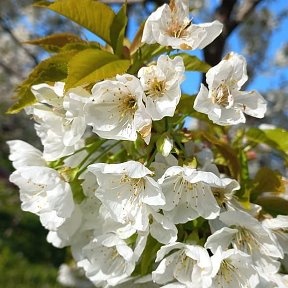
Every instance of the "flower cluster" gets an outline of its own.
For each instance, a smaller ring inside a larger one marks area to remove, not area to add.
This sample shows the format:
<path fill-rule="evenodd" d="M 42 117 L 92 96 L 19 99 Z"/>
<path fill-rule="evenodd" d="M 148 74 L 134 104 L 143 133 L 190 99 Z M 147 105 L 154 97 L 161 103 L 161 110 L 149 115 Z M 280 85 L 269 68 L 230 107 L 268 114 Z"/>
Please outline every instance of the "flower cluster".
<path fill-rule="evenodd" d="M 34 85 L 31 89 L 38 102 L 26 108 L 26 112 L 36 121 L 35 128 L 43 146 L 43 152 L 20 140 L 9 141 L 10 157 L 15 169 L 9 180 L 19 187 L 22 209 L 38 215 L 43 226 L 49 230 L 47 240 L 58 248 L 69 246 L 78 267 L 83 269 L 88 279 L 98 287 L 177 287 L 287 287 L 287 277 L 280 273 L 281 260 L 288 252 L 288 216 L 270 218 L 261 213 L 261 207 L 252 203 L 245 207 L 239 197 L 240 183 L 229 174 L 220 173 L 212 158 L 213 152 L 204 144 L 195 142 L 186 134 L 177 117 L 175 122 L 168 121 L 175 115 L 181 96 L 180 86 L 184 79 L 185 66 L 181 57 L 161 55 L 157 61 L 142 67 L 134 74 L 122 74 L 96 83 L 91 90 L 79 87 L 66 90 L 64 82 Z M 215 123 L 221 125 L 231 125 L 245 122 L 244 113 L 262 119 L 266 110 L 266 103 L 260 93 L 239 91 L 247 79 L 245 58 L 230 52 L 219 64 L 211 68 L 206 75 L 208 88 L 203 85 L 194 102 L 194 109 L 205 114 Z M 217 22 L 195 25 L 189 18 L 189 8 L 186 1 L 175 0 L 158 8 L 147 20 L 144 29 L 142 42 L 149 44 L 157 43 L 177 49 L 190 49 L 203 48 L 215 39 L 221 31 L 223 25 Z M 178 140 L 180 131 L 185 139 Z"/>

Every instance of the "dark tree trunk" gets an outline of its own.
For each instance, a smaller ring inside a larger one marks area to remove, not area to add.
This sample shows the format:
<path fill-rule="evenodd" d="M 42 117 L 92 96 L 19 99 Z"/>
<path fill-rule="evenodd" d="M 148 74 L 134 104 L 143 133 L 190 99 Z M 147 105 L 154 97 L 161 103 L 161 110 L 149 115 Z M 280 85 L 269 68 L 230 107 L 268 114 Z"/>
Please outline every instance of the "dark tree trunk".
<path fill-rule="evenodd" d="M 223 31 L 211 44 L 204 48 L 204 59 L 209 65 L 214 66 L 218 64 L 222 59 L 225 49 L 226 42 L 228 37 L 234 30 L 240 24 L 246 20 L 249 16 L 255 9 L 258 4 L 264 0 L 246 0 L 241 6 L 237 7 L 237 4 L 241 1 L 235 0 L 222 0 L 220 4 L 215 11 L 214 15 L 215 19 L 220 21 L 223 25 Z M 205 75 L 203 75 L 202 80 L 203 83 L 206 84 Z"/>

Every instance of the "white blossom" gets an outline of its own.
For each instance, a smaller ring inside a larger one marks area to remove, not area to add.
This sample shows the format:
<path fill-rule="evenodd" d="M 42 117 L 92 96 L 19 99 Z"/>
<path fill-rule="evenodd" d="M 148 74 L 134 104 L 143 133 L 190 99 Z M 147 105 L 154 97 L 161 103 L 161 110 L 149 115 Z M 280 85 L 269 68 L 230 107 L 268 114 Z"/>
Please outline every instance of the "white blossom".
<path fill-rule="evenodd" d="M 218 204 L 221 209 L 221 213 L 227 210 L 244 210 L 244 209 L 239 202 L 237 197 L 235 195 L 235 191 L 240 189 L 240 185 L 239 184 L 236 180 L 226 177 L 224 176 L 226 175 L 221 175 L 216 165 L 209 163 L 210 162 L 206 163 L 203 168 L 205 171 L 214 173 L 216 175 L 220 178 L 222 183 L 221 187 L 211 186 L 211 189 L 216 200 Z"/>
<path fill-rule="evenodd" d="M 150 228 L 149 232 L 150 232 L 152 237 L 156 239 L 159 243 L 167 244 L 175 242 L 177 239 L 177 235 L 178 231 L 175 225 L 170 220 L 170 219 L 160 213 L 156 213 L 153 209 L 150 209 L 150 215 L 152 219 L 152 223 L 150 224 Z"/>
<path fill-rule="evenodd" d="M 45 219 L 42 218 L 41 222 L 45 224 L 44 227 L 50 230 L 47 236 L 47 242 L 52 244 L 54 247 L 61 248 L 71 245 L 73 241 L 75 235 L 81 227 L 83 215 L 81 210 L 78 205 L 75 205 L 72 215 L 69 217 L 64 219 L 63 223 L 59 227 L 55 227 L 55 228 L 47 226 L 48 223 L 49 225 L 50 218 L 48 218 L 52 215 L 45 215 Z M 40 220 L 42 215 L 44 214 L 40 214 Z"/>
<path fill-rule="evenodd" d="M 180 99 L 181 95 L 181 90 L 180 85 L 184 79 L 184 73 L 185 69 L 183 61 L 181 57 L 177 55 L 174 59 L 170 59 L 168 56 L 162 55 L 157 59 L 157 64 L 146 67 L 141 68 L 138 73 L 141 83 L 146 95 L 144 99 L 146 105 L 147 111 L 151 116 L 153 120 L 159 120 L 166 116 L 173 116 L 177 105 Z"/>
<path fill-rule="evenodd" d="M 156 262 L 161 261 L 156 270 L 152 272 L 152 277 L 155 282 L 159 284 L 166 284 L 170 282 L 172 283 L 161 287 L 189 287 L 194 288 L 203 287 L 203 288 L 211 286 L 212 280 L 211 282 L 212 268 L 211 261 L 208 252 L 203 247 L 196 245 L 189 245 L 177 242 L 172 244 L 166 245 L 161 247 L 157 254 Z"/>
<path fill-rule="evenodd" d="M 270 281 L 268 281 L 264 284 L 268 283 L 266 284 L 268 285 L 264 287 L 275 288 L 287 288 L 288 286 L 288 275 L 286 274 L 282 274 L 278 273 L 276 274 L 270 275 L 268 276 Z"/>
<path fill-rule="evenodd" d="M 240 211 L 228 211 L 220 214 L 219 219 L 226 226 L 216 231 L 210 236 L 208 238 L 204 247 L 211 249 L 214 253 L 220 245 L 222 250 L 227 250 L 230 244 L 235 248 L 240 250 L 245 253 L 251 255 L 254 263 L 261 267 L 264 262 L 266 267 L 270 262 L 272 266 L 279 265 L 272 258 L 283 258 L 283 253 L 281 248 L 275 237 L 265 229 L 260 222 L 247 213 Z"/>
<path fill-rule="evenodd" d="M 266 102 L 262 96 L 256 91 L 239 91 L 247 79 L 246 62 L 244 57 L 232 52 L 227 55 L 220 63 L 209 70 L 206 75 L 206 79 L 208 86 L 208 90 L 202 83 L 200 91 L 197 96 L 194 103 L 194 109 L 202 113 L 208 114 L 209 119 L 215 123 L 221 125 L 232 125 L 240 123 L 245 123 L 246 119 L 245 118 L 244 113 L 257 118 L 263 118 L 266 111 Z"/>
<path fill-rule="evenodd" d="M 21 167 L 28 166 L 46 166 L 46 162 L 43 158 L 42 152 L 31 145 L 21 140 L 9 140 L 11 141 L 7 141 L 10 151 L 9 160 L 12 161 L 13 167 L 17 169 Z"/>
<path fill-rule="evenodd" d="M 21 206 L 24 211 L 28 211 L 38 215 L 55 210 L 57 215 L 58 216 L 64 218 L 70 217 L 74 209 L 74 203 L 72 194 L 69 183 L 63 181 L 61 175 L 55 170 L 49 167 L 33 166 L 28 166 L 26 167 L 22 167 L 13 172 L 10 177 L 10 181 L 15 184 L 20 188 L 20 198 L 22 203 Z"/>
<path fill-rule="evenodd" d="M 280 215 L 279 214 L 276 218 L 266 219 L 262 222 L 263 226 L 267 229 L 269 230 L 275 235 L 285 254 L 288 254 L 288 216 Z"/>
<path fill-rule="evenodd" d="M 81 147 L 82 142 L 80 145 L 65 146 L 63 140 L 65 132 L 65 127 L 62 125 L 63 121 L 63 114 L 54 111 L 49 107 L 45 105 L 41 104 L 35 104 L 28 113 L 33 114 L 33 118 L 36 120 L 35 129 L 38 136 L 39 137 L 44 148 L 43 151 L 43 158 L 47 161 L 53 161 L 67 155 L 71 155 L 74 151 Z"/>
<path fill-rule="evenodd" d="M 151 123 L 151 118 L 147 112 L 143 102 L 145 95 L 140 82 L 135 76 L 127 74 L 122 75 L 117 75 L 115 80 L 107 80 L 96 83 L 92 89 L 92 96 L 89 101 L 85 106 L 86 122 L 93 127 L 93 131 L 101 137 L 107 139 L 127 140 L 134 141 L 137 139 L 137 132 L 139 132 L 144 139 L 150 137 Z"/>
<path fill-rule="evenodd" d="M 69 155 L 82 146 L 83 144 L 81 139 L 86 129 L 86 123 L 83 108 L 90 95 L 87 91 L 80 87 L 69 90 L 67 93 L 64 93 L 64 83 L 57 81 L 53 87 L 47 84 L 41 84 L 32 86 L 32 91 L 36 98 L 39 102 L 32 106 L 27 108 L 26 112 L 33 115 L 33 117 L 37 123 L 35 127 L 38 136 L 39 136 L 44 147 L 43 156 L 46 161 L 53 161 L 64 156 Z"/>
<path fill-rule="evenodd" d="M 160 286 L 152 281 L 152 276 L 153 275 L 149 274 L 142 277 L 131 277 L 125 280 L 116 286 L 118 288 L 159 288 Z"/>
<path fill-rule="evenodd" d="M 172 139 L 168 136 L 164 138 L 162 144 L 160 148 L 163 156 L 166 157 L 168 157 L 170 153 L 173 148 L 174 144 Z"/>
<path fill-rule="evenodd" d="M 80 141 L 83 136 L 86 129 L 86 123 L 85 116 L 83 108 L 85 103 L 88 102 L 88 98 L 91 95 L 87 91 L 80 87 L 78 87 L 69 90 L 65 96 L 63 103 L 63 107 L 65 110 L 65 118 L 64 123 L 65 129 L 65 133 L 63 137 L 63 141 L 64 145 L 69 146 L 76 145 Z"/>
<path fill-rule="evenodd" d="M 88 170 L 96 175 L 99 187 L 96 192 L 96 195 L 108 211 L 114 221 L 124 224 L 130 224 L 137 230 L 146 231 L 149 223 L 149 218 L 150 212 L 149 207 L 154 207 L 163 206 L 165 203 L 165 198 L 158 183 L 150 176 L 152 172 L 139 162 L 131 161 L 119 164 L 105 164 L 103 163 L 93 164 L 88 167 Z"/>
<path fill-rule="evenodd" d="M 61 248 L 72 244 L 75 240 L 77 234 L 84 234 L 88 231 L 93 231 L 93 233 L 101 234 L 103 230 L 103 220 L 99 214 L 99 210 L 101 203 L 97 197 L 95 196 L 95 192 L 98 186 L 94 175 L 88 171 L 79 176 L 79 180 L 82 181 L 81 185 L 83 193 L 85 197 L 80 204 L 76 204 L 73 212 L 71 216 L 63 221 L 62 225 L 60 225 L 57 229 L 43 225 L 46 228 L 50 230 L 47 237 L 47 241 L 53 245 L 53 246 Z M 49 222 L 49 215 L 47 215 L 47 219 Z M 40 217 L 41 220 L 41 214 Z"/>
<path fill-rule="evenodd" d="M 239 188 L 239 184 L 234 180 L 227 178 L 222 179 L 212 172 L 201 171 L 188 167 L 173 166 L 167 169 L 163 176 L 158 181 L 161 186 L 166 199 L 166 205 L 162 208 L 164 211 L 164 215 L 171 219 L 175 224 L 182 223 L 195 219 L 200 216 L 207 219 L 214 219 L 220 214 L 220 208 L 228 202 L 232 191 Z"/>
<path fill-rule="evenodd" d="M 150 167 L 154 170 L 153 171 L 155 175 L 154 178 L 157 179 L 161 178 L 162 176 L 165 172 L 170 166 L 177 166 L 178 164 L 178 160 L 171 154 L 170 154 L 166 157 L 159 153 L 156 153 L 154 163 L 153 161 Z"/>
<path fill-rule="evenodd" d="M 25 211 L 29 211 L 38 215 L 39 215 L 41 223 L 45 228 L 50 230 L 55 231 L 64 223 L 66 219 L 70 217 L 74 209 L 74 203 L 71 190 L 70 185 L 63 180 L 61 175 L 55 170 L 48 167 L 46 162 L 43 158 L 42 152 L 26 142 L 19 140 L 9 141 L 7 143 L 10 149 L 10 154 L 9 159 L 13 161 L 13 165 L 16 169 L 10 177 L 10 181 L 19 186 L 20 190 L 20 198 L 22 202 L 21 208 Z"/>
<path fill-rule="evenodd" d="M 163 46 L 170 46 L 175 49 L 193 50 L 198 48 L 202 49 L 209 44 L 221 33 L 223 26 L 218 20 L 211 23 L 206 23 L 197 25 L 192 23 L 192 21 L 189 17 L 189 6 L 188 1 L 178 0 L 171 0 L 169 5 L 165 3 L 149 16 L 145 24 L 142 38 L 142 42 L 150 44 L 157 43 Z"/>
<path fill-rule="evenodd" d="M 63 82 L 57 82 L 52 86 L 45 83 L 34 85 L 31 88 L 31 90 L 38 102 L 41 103 L 47 104 L 52 107 L 54 107 L 57 109 L 62 109 L 63 107 L 64 93 L 64 89 L 65 83 Z"/>
<path fill-rule="evenodd" d="M 213 277 L 212 282 L 213 283 L 211 287 L 216 288 L 231 288 L 229 287 L 238 288 L 245 288 L 247 287 L 252 288 L 256 287 L 259 283 L 259 277 L 257 272 L 253 266 L 251 256 L 247 254 L 235 249 L 231 249 L 224 251 L 219 247 L 211 258 L 213 268 L 212 277 Z"/>
<path fill-rule="evenodd" d="M 53 170 L 48 167 L 46 162 L 43 158 L 42 152 L 37 149 L 31 145 L 23 141 L 19 140 L 15 140 L 13 141 L 8 141 L 7 144 L 9 145 L 10 151 L 9 159 L 12 161 L 13 165 L 17 170 L 11 175 L 11 181 L 17 181 L 13 183 L 20 186 L 20 198 L 22 202 L 22 210 L 29 211 L 35 213 L 39 215 L 41 224 L 48 230 L 56 231 L 65 221 L 68 216 L 59 215 L 59 213 L 57 210 L 49 209 L 49 203 L 44 203 L 48 201 L 48 197 L 39 198 L 39 195 L 34 191 L 35 195 L 29 195 L 30 190 L 35 189 L 36 185 L 38 185 L 39 189 L 43 188 L 44 189 L 46 185 L 33 183 L 28 179 L 28 187 L 30 184 L 32 188 L 24 188 L 28 190 L 21 190 L 22 185 L 21 182 L 26 180 L 22 178 L 26 169 L 32 168 L 32 172 L 35 169 L 43 170 L 52 172 L 57 174 L 57 172 Z M 73 209 L 73 204 L 70 197 L 69 193 L 65 196 L 68 201 L 68 205 L 72 203 L 71 209 Z M 65 190 L 70 190 L 66 185 Z M 60 191 L 60 193 L 68 193 L 64 191 Z M 35 201 L 35 203 L 31 203 Z"/>
<path fill-rule="evenodd" d="M 106 286 L 106 284 L 114 286 L 130 276 L 134 269 L 138 254 L 136 258 L 134 252 L 126 243 L 126 242 L 112 233 L 109 234 L 98 236 L 91 241 L 82 249 L 83 258 L 84 259 L 78 262 L 78 266 L 84 269 L 87 277 L 96 285 Z M 145 243 L 140 243 L 141 246 L 145 245 Z M 137 242 L 135 250 L 140 248 L 137 248 Z"/>

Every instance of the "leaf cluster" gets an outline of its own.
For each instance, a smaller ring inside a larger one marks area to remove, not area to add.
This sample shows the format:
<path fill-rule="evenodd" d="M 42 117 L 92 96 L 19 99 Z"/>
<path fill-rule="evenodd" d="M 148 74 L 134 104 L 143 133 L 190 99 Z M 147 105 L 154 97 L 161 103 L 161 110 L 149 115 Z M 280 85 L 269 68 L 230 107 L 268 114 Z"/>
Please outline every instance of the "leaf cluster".
<path fill-rule="evenodd" d="M 97 82 L 108 78 L 112 78 L 127 71 L 132 74 L 137 72 L 139 68 L 146 64 L 159 54 L 170 51 L 168 47 L 162 47 L 157 44 L 149 45 L 142 45 L 141 40 L 143 29 L 141 28 L 130 45 L 125 36 L 128 21 L 126 4 L 124 4 L 117 14 L 107 5 L 98 1 L 90 0 L 79 1 L 75 0 L 61 0 L 54 2 L 43 1 L 37 2 L 34 6 L 36 7 L 49 9 L 71 20 L 90 31 L 106 43 L 103 47 L 97 42 L 85 40 L 76 35 L 69 33 L 59 33 L 25 42 L 31 45 L 37 45 L 52 54 L 51 57 L 43 61 L 35 67 L 26 80 L 21 83 L 16 89 L 15 102 L 9 109 L 8 113 L 12 114 L 17 113 L 27 106 L 32 105 L 36 101 L 34 96 L 31 91 L 31 86 L 41 83 L 47 83 L 59 81 L 64 81 L 66 90 L 79 86 L 87 87 L 87 89 Z M 181 52 L 187 71 L 197 71 L 204 72 L 209 69 L 209 65 L 201 61 L 196 57 Z"/>

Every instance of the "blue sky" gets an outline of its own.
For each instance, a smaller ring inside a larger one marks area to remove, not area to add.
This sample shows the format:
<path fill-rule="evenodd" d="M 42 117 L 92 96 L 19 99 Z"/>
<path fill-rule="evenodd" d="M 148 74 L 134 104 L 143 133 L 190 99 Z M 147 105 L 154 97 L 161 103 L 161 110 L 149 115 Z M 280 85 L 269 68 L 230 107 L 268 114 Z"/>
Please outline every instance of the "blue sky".
<path fill-rule="evenodd" d="M 279 86 L 279 79 L 288 79 L 288 68 L 271 69 L 277 50 L 288 42 L 288 17 L 281 22 L 281 25 L 277 26 L 273 32 L 270 40 L 269 38 L 269 47 L 267 53 L 267 57 L 263 60 L 265 69 L 256 75 L 254 79 L 250 83 L 248 87 L 250 89 L 255 89 L 260 92 L 264 92 L 271 89 L 277 89 Z M 182 87 L 185 93 L 194 94 L 198 92 L 199 86 L 201 79 L 201 73 L 195 72 L 188 72 L 186 75 L 186 79 Z M 258 8 L 268 7 L 271 11 L 277 15 L 287 7 L 288 1 L 286 0 L 265 0 Z M 226 52 L 233 51 L 243 54 L 243 46 L 238 36 L 237 29 L 236 29 L 229 38 L 228 44 L 229 50 Z M 132 17 L 129 27 L 128 35 L 131 40 L 136 33 L 138 28 L 136 21 Z M 220 0 L 211 0 L 207 2 L 210 11 L 214 11 L 215 8 Z M 202 59 L 202 51 L 196 50 L 189 53 L 195 55 Z M 88 32 L 84 35 L 89 39 L 95 40 L 95 36 Z M 113 7 L 116 12 L 119 8 L 119 5 Z M 197 22 L 197 18 L 194 20 Z"/>

